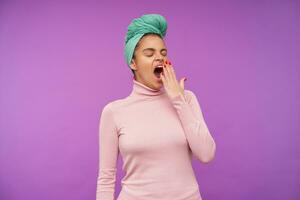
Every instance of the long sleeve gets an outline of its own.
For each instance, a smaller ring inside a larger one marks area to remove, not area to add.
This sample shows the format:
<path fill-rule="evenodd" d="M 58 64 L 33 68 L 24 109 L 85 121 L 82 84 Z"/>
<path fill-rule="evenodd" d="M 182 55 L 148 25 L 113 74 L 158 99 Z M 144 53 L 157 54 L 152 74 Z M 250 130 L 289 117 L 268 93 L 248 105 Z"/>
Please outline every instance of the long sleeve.
<path fill-rule="evenodd" d="M 118 146 L 118 139 L 117 130 L 111 109 L 108 105 L 103 108 L 100 120 L 99 129 L 99 168 L 97 182 L 96 200 L 114 200 L 115 185 L 117 168 L 116 169 L 118 155 L 119 151 Z"/>
<path fill-rule="evenodd" d="M 205 163 L 209 162 L 214 158 L 216 149 L 216 144 L 213 138 L 210 133 L 203 116 L 200 105 L 197 98 L 193 92 L 189 90 L 185 90 L 185 95 L 179 95 L 175 97 L 171 98 L 171 103 L 175 108 L 180 120 L 182 125 L 190 148 L 192 152 L 201 162 Z"/>

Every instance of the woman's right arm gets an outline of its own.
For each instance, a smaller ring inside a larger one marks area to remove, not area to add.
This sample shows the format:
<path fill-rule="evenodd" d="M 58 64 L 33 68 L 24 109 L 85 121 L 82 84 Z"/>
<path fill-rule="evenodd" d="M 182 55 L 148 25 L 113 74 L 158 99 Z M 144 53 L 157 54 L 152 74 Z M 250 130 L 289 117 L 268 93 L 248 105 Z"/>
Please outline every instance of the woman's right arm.
<path fill-rule="evenodd" d="M 118 152 L 119 154 L 118 145 L 118 138 L 116 126 L 113 115 L 112 111 L 108 103 L 103 109 L 100 119 L 99 128 L 99 166 L 97 182 L 96 200 L 114 200 L 115 184 L 116 180 L 117 164 Z"/>

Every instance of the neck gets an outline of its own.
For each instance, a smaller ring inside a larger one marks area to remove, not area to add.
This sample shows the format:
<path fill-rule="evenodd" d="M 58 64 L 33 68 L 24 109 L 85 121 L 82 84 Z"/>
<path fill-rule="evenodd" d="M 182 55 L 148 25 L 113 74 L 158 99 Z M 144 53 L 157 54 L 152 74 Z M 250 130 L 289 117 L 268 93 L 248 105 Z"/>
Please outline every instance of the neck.
<path fill-rule="evenodd" d="M 159 90 L 153 89 L 140 82 L 139 82 L 133 78 L 132 80 L 133 82 L 132 92 L 131 95 L 138 96 L 160 96 L 164 94 L 165 92 L 164 88 L 162 88 Z"/>

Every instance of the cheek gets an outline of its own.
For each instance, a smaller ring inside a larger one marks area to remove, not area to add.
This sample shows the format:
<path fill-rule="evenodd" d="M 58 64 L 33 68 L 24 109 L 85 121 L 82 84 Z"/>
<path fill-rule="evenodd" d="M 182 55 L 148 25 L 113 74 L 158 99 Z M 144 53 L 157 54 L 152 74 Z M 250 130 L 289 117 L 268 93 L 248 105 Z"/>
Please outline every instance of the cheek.
<path fill-rule="evenodd" d="M 147 75 L 153 74 L 153 67 L 154 57 L 140 56 L 137 63 L 141 74 L 146 75 L 144 76 L 149 76 Z"/>
<path fill-rule="evenodd" d="M 153 59 L 151 58 L 146 57 L 140 60 L 140 62 L 141 66 L 145 69 L 152 69 L 153 63 Z"/>
<path fill-rule="evenodd" d="M 146 75 L 146 74 L 151 73 L 152 68 L 150 67 L 152 66 L 142 65 L 144 66 L 140 66 L 140 73 L 142 73 Z"/>
<path fill-rule="evenodd" d="M 142 56 L 144 57 L 139 57 L 139 58 L 136 62 L 137 65 L 141 67 L 139 68 L 143 68 L 148 65 L 152 63 L 153 62 L 151 58 L 146 57 Z"/>
<path fill-rule="evenodd" d="M 143 59 L 142 59 L 145 65 L 146 64 L 152 64 L 154 59 L 153 57 L 145 57 L 147 56 L 143 57 Z"/>

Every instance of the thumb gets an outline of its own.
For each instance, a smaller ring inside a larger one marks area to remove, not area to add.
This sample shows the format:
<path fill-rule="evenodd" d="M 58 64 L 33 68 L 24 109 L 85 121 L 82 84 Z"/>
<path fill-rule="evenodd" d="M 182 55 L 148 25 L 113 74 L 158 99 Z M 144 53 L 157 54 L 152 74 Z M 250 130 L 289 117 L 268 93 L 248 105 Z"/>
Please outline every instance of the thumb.
<path fill-rule="evenodd" d="M 184 89 L 184 82 L 188 79 L 185 77 L 183 78 L 181 78 L 180 83 L 181 88 Z"/>

